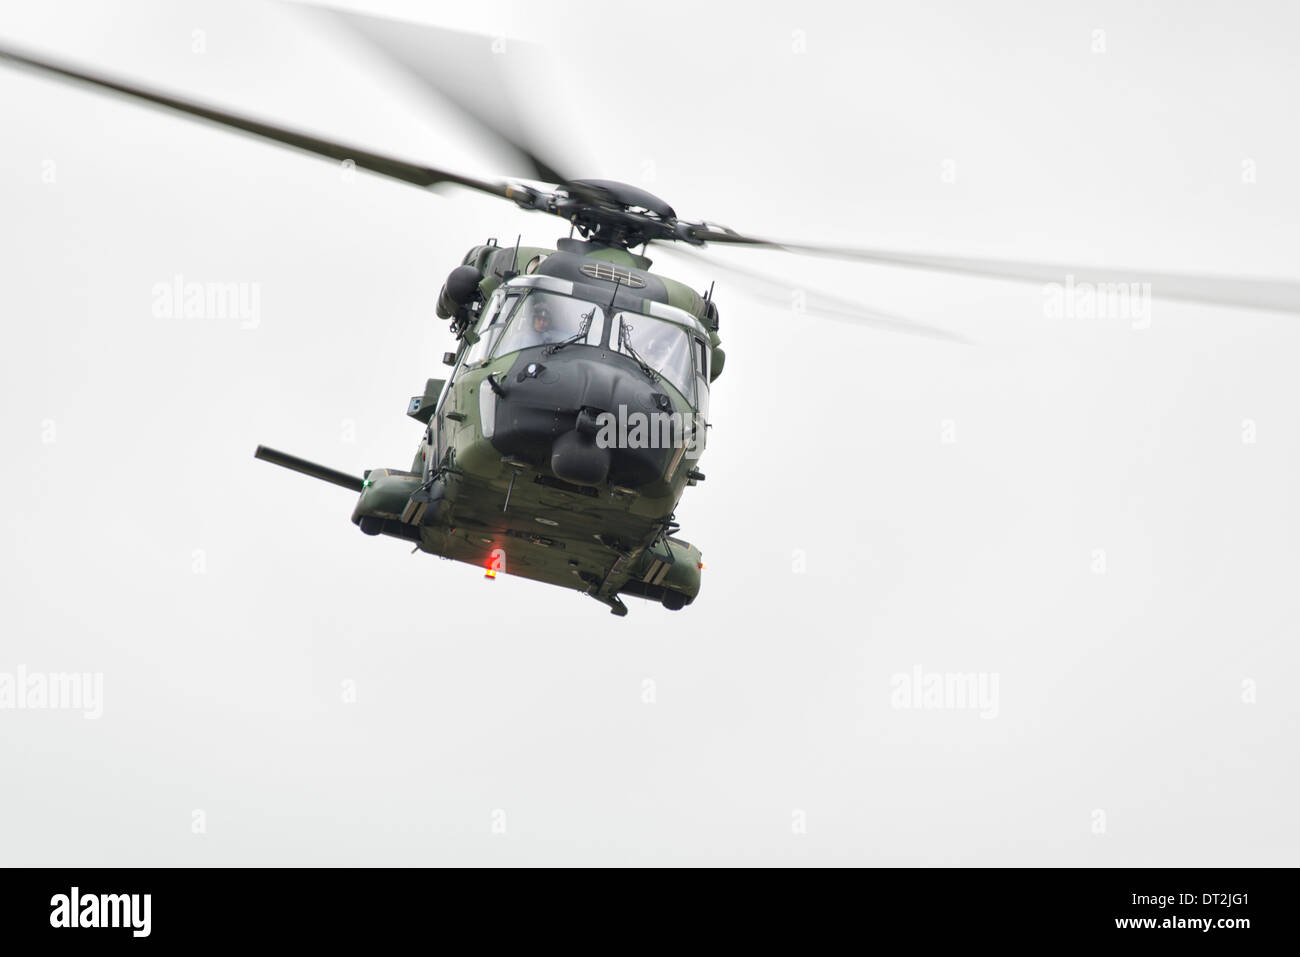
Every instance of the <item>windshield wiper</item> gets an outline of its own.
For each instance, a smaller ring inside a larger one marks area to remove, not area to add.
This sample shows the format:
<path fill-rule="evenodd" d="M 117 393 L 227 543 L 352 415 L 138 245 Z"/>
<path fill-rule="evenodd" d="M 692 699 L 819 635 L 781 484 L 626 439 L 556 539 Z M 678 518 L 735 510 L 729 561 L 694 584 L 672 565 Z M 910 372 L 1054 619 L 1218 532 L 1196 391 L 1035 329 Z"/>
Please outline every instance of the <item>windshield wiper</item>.
<path fill-rule="evenodd" d="M 579 331 L 566 339 L 547 347 L 544 351 L 544 355 L 553 355 L 568 345 L 572 344 L 586 338 L 589 332 L 594 316 L 595 306 L 581 317 L 582 321 Z"/>
<path fill-rule="evenodd" d="M 631 326 L 621 320 L 619 331 L 619 345 L 638 365 L 653 384 L 658 381 L 660 377 L 659 373 L 655 370 L 636 352 L 631 343 L 629 333 L 633 331 Z"/>

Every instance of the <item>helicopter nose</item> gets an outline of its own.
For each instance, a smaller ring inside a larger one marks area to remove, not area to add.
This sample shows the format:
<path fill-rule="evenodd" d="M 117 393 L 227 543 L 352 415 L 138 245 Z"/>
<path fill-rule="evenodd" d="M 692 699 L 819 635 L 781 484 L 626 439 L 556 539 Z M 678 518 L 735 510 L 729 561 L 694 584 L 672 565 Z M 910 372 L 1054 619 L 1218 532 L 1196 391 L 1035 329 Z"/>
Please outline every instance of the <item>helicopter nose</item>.
<path fill-rule="evenodd" d="M 578 428 L 557 437 L 552 445 L 551 460 L 551 469 L 557 478 L 575 485 L 584 486 L 602 486 L 608 477 L 612 458 L 610 450 L 599 446 L 593 437 Z"/>
<path fill-rule="evenodd" d="M 574 486 L 596 489 L 610 484 L 635 491 L 664 481 L 678 449 L 656 428 L 639 429 L 633 418 L 673 412 L 671 401 L 632 364 L 586 349 L 547 354 L 540 349 L 522 353 L 504 377 L 505 394 L 495 398 L 491 444 L 500 454 L 541 467 L 548 465 L 556 479 Z"/>

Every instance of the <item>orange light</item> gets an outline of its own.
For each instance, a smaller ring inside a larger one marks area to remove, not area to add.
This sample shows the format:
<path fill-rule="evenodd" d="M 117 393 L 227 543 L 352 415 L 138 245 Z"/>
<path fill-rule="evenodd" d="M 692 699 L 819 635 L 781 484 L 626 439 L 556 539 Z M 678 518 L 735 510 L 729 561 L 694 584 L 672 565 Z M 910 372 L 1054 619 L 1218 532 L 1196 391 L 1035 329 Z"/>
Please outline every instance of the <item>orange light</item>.
<path fill-rule="evenodd" d="M 701 562 L 697 565 L 699 570 L 704 570 L 706 566 L 705 563 Z"/>
<path fill-rule="evenodd" d="M 485 577 L 489 579 L 495 579 L 497 575 L 497 570 L 494 568 L 488 568 L 485 572 Z"/>

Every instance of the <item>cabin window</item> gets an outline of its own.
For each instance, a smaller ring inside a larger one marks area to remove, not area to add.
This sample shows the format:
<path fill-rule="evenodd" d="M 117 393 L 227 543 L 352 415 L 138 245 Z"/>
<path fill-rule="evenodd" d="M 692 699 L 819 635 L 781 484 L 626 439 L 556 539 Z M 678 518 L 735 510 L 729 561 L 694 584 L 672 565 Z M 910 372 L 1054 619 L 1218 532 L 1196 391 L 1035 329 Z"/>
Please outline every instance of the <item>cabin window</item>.
<path fill-rule="evenodd" d="M 694 373 L 691 352 L 691 340 L 686 330 L 675 324 L 646 315 L 623 312 L 617 316 L 611 348 L 616 348 L 620 353 L 642 361 L 651 369 L 670 383 L 690 402 L 694 402 L 692 379 Z"/>
<path fill-rule="evenodd" d="M 562 343 L 599 345 L 603 336 L 604 312 L 600 306 L 578 299 L 534 290 L 527 295 L 520 307 L 516 309 L 506 332 L 501 338 L 495 354 L 499 356 L 531 347 Z"/>

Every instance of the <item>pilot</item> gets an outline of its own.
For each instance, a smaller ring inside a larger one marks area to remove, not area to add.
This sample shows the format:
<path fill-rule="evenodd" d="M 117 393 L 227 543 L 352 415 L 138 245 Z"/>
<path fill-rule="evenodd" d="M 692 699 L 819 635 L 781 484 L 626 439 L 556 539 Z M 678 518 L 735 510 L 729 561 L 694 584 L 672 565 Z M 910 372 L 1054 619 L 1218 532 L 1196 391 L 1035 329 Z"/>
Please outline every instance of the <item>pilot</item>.
<path fill-rule="evenodd" d="M 549 308 L 545 302 L 539 300 L 533 306 L 531 321 L 534 332 L 541 341 L 551 342 L 553 337 L 551 334 L 554 324 Z"/>

